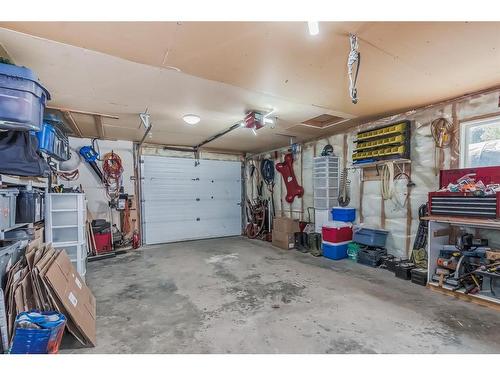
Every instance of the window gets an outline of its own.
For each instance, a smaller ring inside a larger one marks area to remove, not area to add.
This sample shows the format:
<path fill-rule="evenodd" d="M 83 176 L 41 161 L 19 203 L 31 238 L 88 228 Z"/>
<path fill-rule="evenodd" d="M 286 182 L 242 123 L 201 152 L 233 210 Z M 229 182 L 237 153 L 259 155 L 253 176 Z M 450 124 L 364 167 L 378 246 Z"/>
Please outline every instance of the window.
<path fill-rule="evenodd" d="M 461 123 L 461 129 L 460 140 L 461 144 L 460 151 L 460 163 L 462 168 L 471 167 L 487 166 L 500 165 L 500 117 L 491 118 Z"/>

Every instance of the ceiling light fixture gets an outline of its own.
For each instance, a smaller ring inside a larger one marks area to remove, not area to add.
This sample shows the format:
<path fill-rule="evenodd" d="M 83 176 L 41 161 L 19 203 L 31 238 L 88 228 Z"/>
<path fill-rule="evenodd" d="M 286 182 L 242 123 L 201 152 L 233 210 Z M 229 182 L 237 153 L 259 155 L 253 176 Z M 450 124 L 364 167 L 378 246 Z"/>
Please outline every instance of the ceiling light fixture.
<path fill-rule="evenodd" d="M 318 35 L 319 33 L 319 22 L 315 21 L 309 21 L 308 23 L 307 21 L 309 33 L 312 36 Z"/>
<path fill-rule="evenodd" d="M 200 120 L 201 120 L 199 116 L 192 114 L 187 114 L 182 117 L 183 121 L 190 125 L 194 125 L 200 122 Z"/>

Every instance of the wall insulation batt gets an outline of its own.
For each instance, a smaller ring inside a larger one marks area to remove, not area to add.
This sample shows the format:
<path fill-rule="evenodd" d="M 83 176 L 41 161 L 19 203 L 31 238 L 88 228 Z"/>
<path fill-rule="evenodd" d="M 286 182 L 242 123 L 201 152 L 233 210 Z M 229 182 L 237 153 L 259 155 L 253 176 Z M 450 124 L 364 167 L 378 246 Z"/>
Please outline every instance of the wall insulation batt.
<path fill-rule="evenodd" d="M 381 197 L 381 184 L 379 179 L 365 181 L 361 195 L 360 170 L 356 169 L 349 169 L 351 202 L 348 206 L 357 208 L 357 223 L 371 228 L 384 228 L 390 232 L 387 241 L 387 248 L 390 254 L 402 256 L 408 255 L 411 250 L 418 225 L 418 207 L 427 201 L 427 192 L 438 190 L 439 176 L 439 169 L 459 168 L 459 123 L 477 116 L 499 115 L 499 90 L 487 93 L 466 96 L 460 99 L 411 111 L 361 125 L 344 134 L 337 134 L 301 145 L 301 152 L 296 155 L 294 170 L 299 183 L 304 187 L 304 196 L 289 204 L 285 201 L 286 189 L 280 174 L 276 173 L 274 195 L 276 214 L 309 221 L 307 207 L 313 207 L 312 164 L 313 157 L 320 156 L 323 147 L 328 144 L 333 145 L 335 155 L 341 157 L 341 166 L 344 161 L 349 168 L 352 163 L 352 151 L 357 132 L 404 120 L 412 121 L 411 150 L 411 178 L 416 186 L 411 189 L 410 198 L 406 207 L 400 206 L 407 194 L 406 179 L 396 181 L 394 199 L 383 201 Z M 259 161 L 265 158 L 270 158 L 276 163 L 282 161 L 289 148 L 284 148 L 274 152 L 266 152 L 248 157 L 245 171 L 247 198 L 257 198 L 257 185 L 260 181 L 259 175 L 250 178 L 248 165 L 254 163 L 259 170 Z M 430 123 L 438 117 L 444 117 L 456 125 L 454 137 L 449 148 L 436 150 L 430 129 Z M 500 244 L 500 236 L 493 231 L 482 235 L 491 240 L 490 245 Z M 346 159 L 343 158 L 345 144 L 347 148 Z M 269 192 L 264 188 L 264 196 L 268 198 Z M 312 209 L 310 220 L 314 220 Z"/>

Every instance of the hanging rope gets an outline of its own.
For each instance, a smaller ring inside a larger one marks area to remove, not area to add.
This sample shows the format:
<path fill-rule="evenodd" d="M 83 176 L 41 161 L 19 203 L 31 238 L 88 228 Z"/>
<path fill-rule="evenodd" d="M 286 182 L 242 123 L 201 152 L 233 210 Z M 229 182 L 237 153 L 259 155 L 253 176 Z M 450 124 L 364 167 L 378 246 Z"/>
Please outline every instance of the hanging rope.
<path fill-rule="evenodd" d="M 441 117 L 436 119 L 432 121 L 430 126 L 431 130 L 431 134 L 434 140 L 435 148 L 434 158 L 435 162 L 435 172 L 437 175 L 437 171 L 442 168 L 444 156 L 443 149 L 450 146 L 451 140 L 452 124 L 445 118 Z"/>
<path fill-rule="evenodd" d="M 391 199 L 394 191 L 394 166 L 393 162 L 388 162 L 382 166 L 381 177 L 381 194 L 383 199 L 386 200 Z"/>
<path fill-rule="evenodd" d="M 112 151 L 105 154 L 102 160 L 103 175 L 105 181 L 106 193 L 109 199 L 112 200 L 116 198 L 120 192 L 122 185 L 122 178 L 123 168 L 121 159 L 118 154 L 117 154 Z"/>
<path fill-rule="evenodd" d="M 435 143 L 435 146 L 439 148 L 445 148 L 449 146 L 451 141 L 452 124 L 445 118 L 441 117 L 436 119 L 431 122 L 431 133 Z"/>

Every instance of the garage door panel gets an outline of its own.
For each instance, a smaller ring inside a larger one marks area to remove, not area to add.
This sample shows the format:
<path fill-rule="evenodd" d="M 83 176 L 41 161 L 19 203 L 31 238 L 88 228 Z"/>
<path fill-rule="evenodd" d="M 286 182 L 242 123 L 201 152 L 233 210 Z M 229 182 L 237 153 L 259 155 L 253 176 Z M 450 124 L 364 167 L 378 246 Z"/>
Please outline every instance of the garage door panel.
<path fill-rule="evenodd" d="M 153 156 L 144 156 L 142 166 L 142 214 L 144 241 L 149 244 L 237 235 L 241 234 L 241 163 L 230 161 L 202 160 L 198 166 L 194 166 L 193 159 L 176 158 Z"/>

